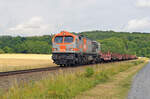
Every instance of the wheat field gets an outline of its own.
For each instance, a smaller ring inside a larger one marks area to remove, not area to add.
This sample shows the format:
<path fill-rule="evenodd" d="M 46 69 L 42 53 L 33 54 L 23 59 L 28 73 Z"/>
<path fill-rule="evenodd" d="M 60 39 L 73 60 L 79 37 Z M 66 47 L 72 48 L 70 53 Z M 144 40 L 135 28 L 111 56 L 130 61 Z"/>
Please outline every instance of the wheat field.
<path fill-rule="evenodd" d="M 39 54 L 0 54 L 0 72 L 5 71 L 18 70 L 29 69 L 36 68 L 47 67 L 56 66 L 58 65 L 54 64 L 51 58 L 51 55 Z"/>

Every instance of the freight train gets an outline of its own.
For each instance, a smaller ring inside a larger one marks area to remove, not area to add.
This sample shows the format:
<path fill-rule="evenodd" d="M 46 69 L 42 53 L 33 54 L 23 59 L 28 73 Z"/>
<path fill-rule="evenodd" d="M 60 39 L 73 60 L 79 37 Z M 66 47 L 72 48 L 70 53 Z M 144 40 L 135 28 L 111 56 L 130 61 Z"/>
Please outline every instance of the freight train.
<path fill-rule="evenodd" d="M 81 35 L 76 35 L 72 33 L 70 33 L 66 31 L 63 31 L 55 35 L 54 36 L 52 39 L 52 58 L 55 64 L 62 66 L 68 66 L 79 65 L 88 64 L 97 63 L 106 62 L 115 61 L 128 60 L 135 59 L 138 58 L 134 55 L 125 55 L 127 54 L 121 55 L 121 54 L 106 52 L 108 53 L 102 53 L 101 50 L 101 46 L 99 42 L 95 41 Z"/>

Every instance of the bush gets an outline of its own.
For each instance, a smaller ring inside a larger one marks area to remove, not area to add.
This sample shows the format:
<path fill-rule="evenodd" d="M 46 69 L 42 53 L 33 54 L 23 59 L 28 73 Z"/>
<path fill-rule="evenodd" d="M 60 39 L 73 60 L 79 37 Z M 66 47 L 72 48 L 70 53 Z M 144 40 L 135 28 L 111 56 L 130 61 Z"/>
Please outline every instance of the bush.
<path fill-rule="evenodd" d="M 94 73 L 94 69 L 90 67 L 86 68 L 85 76 L 87 77 L 91 77 Z"/>
<path fill-rule="evenodd" d="M 1 48 L 0 50 L 0 54 L 1 54 L 5 53 Z"/>
<path fill-rule="evenodd" d="M 4 53 L 13 53 L 13 49 L 7 46 L 6 46 L 2 49 L 6 52 Z"/>
<path fill-rule="evenodd" d="M 96 76 L 100 83 L 101 82 L 102 83 L 107 81 L 109 79 L 109 75 L 110 75 L 107 71 L 104 71 L 100 72 L 100 74 Z"/>
<path fill-rule="evenodd" d="M 144 63 L 144 61 L 140 60 L 138 61 L 133 61 L 134 66 L 135 65 L 138 65 L 142 63 Z"/>

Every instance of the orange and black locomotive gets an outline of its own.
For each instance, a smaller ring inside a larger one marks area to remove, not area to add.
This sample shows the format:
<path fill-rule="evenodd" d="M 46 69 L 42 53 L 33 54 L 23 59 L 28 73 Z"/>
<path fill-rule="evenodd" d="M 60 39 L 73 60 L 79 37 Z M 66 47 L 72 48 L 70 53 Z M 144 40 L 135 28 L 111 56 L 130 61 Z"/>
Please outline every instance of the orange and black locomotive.
<path fill-rule="evenodd" d="M 69 66 L 78 65 L 87 64 L 98 63 L 105 62 L 120 61 L 136 59 L 139 58 L 136 55 L 122 54 L 117 53 L 105 52 L 102 53 L 100 49 L 100 43 L 97 42 L 93 40 L 91 40 L 85 37 L 80 35 L 76 35 L 68 32 L 66 31 L 62 31 L 62 32 L 55 35 L 52 40 L 52 58 L 55 64 L 62 66 Z"/>
<path fill-rule="evenodd" d="M 76 35 L 72 33 L 70 33 L 66 31 L 62 31 L 62 32 L 55 35 L 52 40 L 52 58 L 53 60 L 57 65 L 64 66 L 74 65 L 95 63 L 100 61 L 100 43 L 97 42 L 89 39 L 85 37 L 80 35 Z"/>

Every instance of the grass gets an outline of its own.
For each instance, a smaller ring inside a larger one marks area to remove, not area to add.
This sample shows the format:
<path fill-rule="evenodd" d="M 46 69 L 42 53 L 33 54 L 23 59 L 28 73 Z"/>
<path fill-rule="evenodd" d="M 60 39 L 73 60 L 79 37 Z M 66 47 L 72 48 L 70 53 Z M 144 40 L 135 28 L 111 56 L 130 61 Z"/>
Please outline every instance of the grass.
<path fill-rule="evenodd" d="M 147 65 L 147 61 L 133 61 L 133 64 L 134 66 L 126 68 L 127 69 L 120 69 L 120 72 L 115 74 L 115 75 L 110 77 L 112 78 L 110 79 L 104 83 L 99 83 L 101 84 L 96 85 L 96 87 L 92 88 L 92 89 L 85 92 L 80 95 L 77 96 L 77 99 L 126 99 L 128 94 L 128 92 L 131 86 L 132 78 L 139 70 L 144 67 L 146 63 Z"/>
<path fill-rule="evenodd" d="M 44 67 L 56 66 L 55 63 L 54 65 L 51 59 L 51 55 L 37 54 L 0 54 L 0 72 L 8 71 L 17 70 L 30 69 Z"/>
<path fill-rule="evenodd" d="M 6 92 L 1 93 L 0 98 L 3 99 L 54 99 L 66 99 L 75 98 L 75 96 L 80 95 L 78 94 L 82 95 L 81 93 L 86 91 L 94 87 L 99 84 L 104 84 L 108 82 L 111 82 L 113 77 L 118 74 L 126 71 L 132 67 L 132 68 L 135 67 L 140 66 L 141 63 L 142 65 L 144 61 L 142 60 L 135 60 L 137 61 L 132 61 L 116 63 L 106 64 L 102 64 L 102 66 L 98 66 L 98 65 L 91 67 L 85 68 L 85 70 L 84 71 L 72 72 L 71 71 L 67 72 L 59 71 L 59 74 L 54 76 L 49 75 L 46 79 L 37 82 L 33 82 L 29 84 L 24 84 L 21 86 L 16 85 L 16 86 L 13 87 Z M 103 91 L 105 89 L 99 89 Z"/>
<path fill-rule="evenodd" d="M 126 99 L 129 91 L 131 87 L 132 81 L 133 78 L 135 74 L 141 70 L 141 68 L 144 68 L 142 67 L 146 65 L 148 61 L 142 64 L 139 64 L 142 66 L 136 67 L 126 72 L 126 77 L 123 78 L 125 79 L 120 80 L 116 89 L 117 89 L 118 93 L 117 91 L 118 95 L 116 99 L 118 98 L 119 99 Z M 134 64 L 140 65 L 138 64 L 137 64 L 139 61 L 137 63 Z"/>

